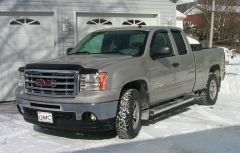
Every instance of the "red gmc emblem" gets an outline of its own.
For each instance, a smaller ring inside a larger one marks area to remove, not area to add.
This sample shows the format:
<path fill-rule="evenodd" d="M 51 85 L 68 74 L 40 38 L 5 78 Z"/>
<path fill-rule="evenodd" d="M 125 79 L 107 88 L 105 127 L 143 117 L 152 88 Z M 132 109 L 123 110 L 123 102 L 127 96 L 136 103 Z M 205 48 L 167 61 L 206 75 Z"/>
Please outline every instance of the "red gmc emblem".
<path fill-rule="evenodd" d="M 38 79 L 35 81 L 35 85 L 39 87 L 53 87 L 53 82 L 55 82 L 55 80 L 46 80 L 42 79 Z"/>

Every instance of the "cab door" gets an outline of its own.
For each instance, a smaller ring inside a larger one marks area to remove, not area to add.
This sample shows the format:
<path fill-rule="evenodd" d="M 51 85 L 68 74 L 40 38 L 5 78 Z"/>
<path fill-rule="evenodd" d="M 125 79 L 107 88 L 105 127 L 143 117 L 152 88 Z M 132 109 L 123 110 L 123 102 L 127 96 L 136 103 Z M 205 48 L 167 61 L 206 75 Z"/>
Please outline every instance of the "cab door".
<path fill-rule="evenodd" d="M 175 85 L 176 89 L 175 89 L 179 94 L 180 95 L 184 95 L 184 94 L 192 92 L 195 81 L 195 66 L 194 57 L 191 49 L 185 44 L 188 43 L 186 38 L 180 30 L 176 29 L 172 29 L 171 32 L 172 36 L 174 40 L 175 47 L 177 50 L 177 52 L 179 59 L 178 67 L 176 68 L 175 69 L 175 73 L 174 79 L 176 84 Z"/>
<path fill-rule="evenodd" d="M 175 70 L 177 66 L 178 68 L 179 58 L 175 54 L 170 37 L 169 32 L 170 31 L 165 30 L 161 30 L 156 32 L 153 36 L 150 48 L 149 69 L 150 81 L 151 85 L 150 98 L 151 104 L 155 104 L 178 95 L 175 85 L 176 82 L 174 77 L 175 75 Z"/>

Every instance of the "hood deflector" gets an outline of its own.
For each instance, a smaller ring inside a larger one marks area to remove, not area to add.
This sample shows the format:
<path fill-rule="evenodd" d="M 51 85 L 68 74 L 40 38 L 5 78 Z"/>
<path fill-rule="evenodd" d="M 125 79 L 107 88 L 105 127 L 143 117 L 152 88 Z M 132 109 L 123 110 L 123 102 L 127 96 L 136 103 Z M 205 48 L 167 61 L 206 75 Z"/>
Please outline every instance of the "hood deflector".
<path fill-rule="evenodd" d="M 46 70 L 72 70 L 79 71 L 79 73 L 84 74 L 89 74 L 98 73 L 98 70 L 96 69 L 90 69 L 84 68 L 80 65 L 74 64 L 50 64 L 38 63 L 35 63 L 31 64 L 27 64 L 25 67 L 25 69 L 29 69 Z"/>

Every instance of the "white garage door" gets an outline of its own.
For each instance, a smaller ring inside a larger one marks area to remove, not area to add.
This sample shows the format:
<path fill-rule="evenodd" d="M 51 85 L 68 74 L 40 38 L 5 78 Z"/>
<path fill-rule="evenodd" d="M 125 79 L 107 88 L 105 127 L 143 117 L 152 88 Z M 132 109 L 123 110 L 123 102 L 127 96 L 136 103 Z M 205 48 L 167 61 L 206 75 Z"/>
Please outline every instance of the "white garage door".
<path fill-rule="evenodd" d="M 91 32 L 99 29 L 115 27 L 126 26 L 131 26 L 131 25 L 135 26 L 140 25 L 145 26 L 143 25 L 151 26 L 155 26 L 158 24 L 157 19 L 157 15 L 151 14 L 88 14 L 78 13 L 77 16 L 77 20 L 78 38 L 78 42 L 82 38 L 87 34 Z"/>
<path fill-rule="evenodd" d="M 54 25 L 53 20 L 53 14 L 50 16 L 41 16 L 41 14 L 32 16 L 26 16 L 26 12 L 23 16 L 10 15 L 12 14 L 7 15 L 6 13 L 2 14 L 0 12 L 0 47 L 1 45 L 0 54 L 0 90 L 0 101 L 6 101 L 14 99 L 14 91 L 18 82 L 18 68 L 28 63 L 50 58 L 56 57 L 57 54 L 54 48 L 54 33 L 53 29 Z"/>

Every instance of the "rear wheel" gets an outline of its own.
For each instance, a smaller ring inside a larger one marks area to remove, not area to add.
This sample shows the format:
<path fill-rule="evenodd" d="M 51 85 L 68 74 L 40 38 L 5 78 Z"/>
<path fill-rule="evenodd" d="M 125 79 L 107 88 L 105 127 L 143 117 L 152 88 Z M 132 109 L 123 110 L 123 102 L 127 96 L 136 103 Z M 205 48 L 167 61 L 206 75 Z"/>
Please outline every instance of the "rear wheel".
<path fill-rule="evenodd" d="M 141 128 L 141 114 L 140 101 L 140 97 L 138 91 L 135 89 L 129 89 L 125 91 L 124 91 L 120 99 L 118 111 L 116 119 L 116 130 L 119 137 L 119 138 L 126 139 L 131 139 L 137 136 Z"/>
<path fill-rule="evenodd" d="M 202 102 L 201 104 L 208 105 L 214 105 L 216 102 L 218 95 L 219 88 L 218 84 L 218 80 L 215 74 L 210 74 L 208 80 L 205 90 L 204 88 L 200 93 L 200 95 Z"/>

